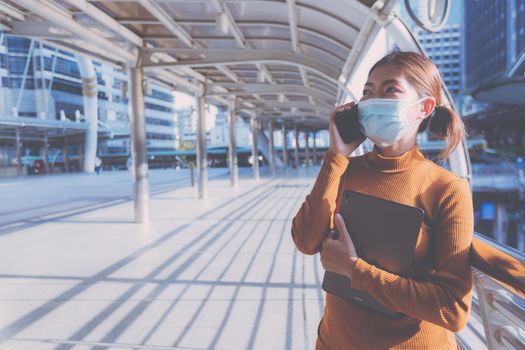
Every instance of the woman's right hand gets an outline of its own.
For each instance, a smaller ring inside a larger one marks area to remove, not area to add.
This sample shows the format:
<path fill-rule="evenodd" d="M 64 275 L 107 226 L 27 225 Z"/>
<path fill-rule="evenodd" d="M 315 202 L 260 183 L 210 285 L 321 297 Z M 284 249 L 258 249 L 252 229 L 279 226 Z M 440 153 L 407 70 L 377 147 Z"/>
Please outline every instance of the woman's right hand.
<path fill-rule="evenodd" d="M 329 120 L 329 135 L 330 141 L 329 150 L 330 152 L 347 156 L 360 146 L 362 142 L 366 139 L 366 135 L 361 138 L 348 144 L 344 143 L 338 131 L 334 118 L 336 113 L 350 109 L 355 105 L 355 102 L 350 102 L 348 103 L 337 107 L 330 113 Z"/>

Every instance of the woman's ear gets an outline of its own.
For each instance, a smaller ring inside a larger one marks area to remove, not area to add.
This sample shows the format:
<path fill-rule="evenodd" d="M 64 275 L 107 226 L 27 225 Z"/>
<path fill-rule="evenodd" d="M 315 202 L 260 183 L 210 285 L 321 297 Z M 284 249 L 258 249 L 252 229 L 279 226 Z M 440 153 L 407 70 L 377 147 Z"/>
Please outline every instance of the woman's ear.
<path fill-rule="evenodd" d="M 430 96 L 427 97 L 427 98 L 423 100 L 421 104 L 422 108 L 421 111 L 423 115 L 424 113 L 424 118 L 427 118 L 434 110 L 436 106 L 436 101 L 434 97 Z"/>

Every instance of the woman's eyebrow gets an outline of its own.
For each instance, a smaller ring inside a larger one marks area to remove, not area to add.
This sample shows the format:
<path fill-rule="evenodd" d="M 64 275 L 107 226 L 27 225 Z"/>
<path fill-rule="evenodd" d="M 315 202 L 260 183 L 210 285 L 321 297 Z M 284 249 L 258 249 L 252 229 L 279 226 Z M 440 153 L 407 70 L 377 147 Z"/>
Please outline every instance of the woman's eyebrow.
<path fill-rule="evenodd" d="M 381 85 L 395 84 L 400 85 L 400 82 L 398 80 L 394 79 L 390 79 L 383 81 Z M 365 86 L 372 86 L 373 88 L 374 84 L 371 82 L 367 82 L 366 81 Z"/>
<path fill-rule="evenodd" d="M 390 80 L 385 80 L 382 84 L 382 85 L 395 84 L 400 84 L 400 82 L 398 80 L 394 79 L 388 79 Z"/>

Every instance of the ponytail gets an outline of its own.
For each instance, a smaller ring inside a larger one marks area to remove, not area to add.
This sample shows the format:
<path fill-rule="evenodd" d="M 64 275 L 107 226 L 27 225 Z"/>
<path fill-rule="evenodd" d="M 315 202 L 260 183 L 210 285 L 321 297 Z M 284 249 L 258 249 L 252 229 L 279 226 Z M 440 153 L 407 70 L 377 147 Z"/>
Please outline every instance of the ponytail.
<path fill-rule="evenodd" d="M 442 106 L 436 106 L 433 112 L 428 117 L 424 119 L 419 128 L 418 132 L 428 131 L 430 135 L 439 139 L 448 139 L 448 141 L 445 148 L 437 157 L 439 161 L 444 161 L 456 148 L 464 135 L 467 136 L 467 132 L 464 123 L 457 113 L 449 107 L 441 105 Z"/>

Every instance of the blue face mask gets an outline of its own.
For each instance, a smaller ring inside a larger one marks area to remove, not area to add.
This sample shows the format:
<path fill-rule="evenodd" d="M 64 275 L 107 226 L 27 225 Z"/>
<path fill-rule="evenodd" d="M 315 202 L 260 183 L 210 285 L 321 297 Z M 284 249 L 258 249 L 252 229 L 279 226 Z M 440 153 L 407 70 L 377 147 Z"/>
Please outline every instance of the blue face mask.
<path fill-rule="evenodd" d="M 381 147 L 386 147 L 392 145 L 404 136 L 407 135 L 411 128 L 411 124 L 407 119 L 408 108 L 415 104 L 421 102 L 425 97 L 412 103 L 399 99 L 393 99 L 373 98 L 361 102 L 357 104 L 358 109 L 359 121 L 361 125 L 361 131 L 375 144 Z"/>

